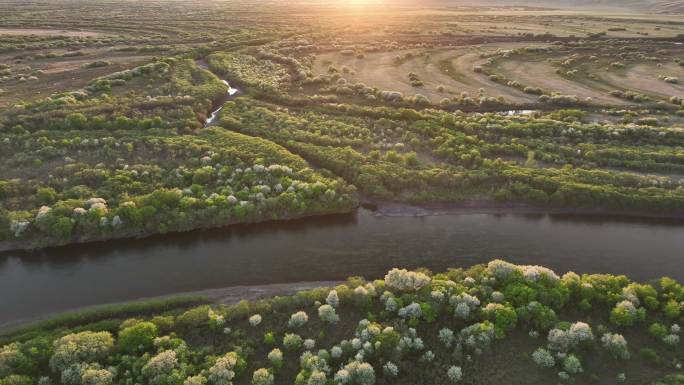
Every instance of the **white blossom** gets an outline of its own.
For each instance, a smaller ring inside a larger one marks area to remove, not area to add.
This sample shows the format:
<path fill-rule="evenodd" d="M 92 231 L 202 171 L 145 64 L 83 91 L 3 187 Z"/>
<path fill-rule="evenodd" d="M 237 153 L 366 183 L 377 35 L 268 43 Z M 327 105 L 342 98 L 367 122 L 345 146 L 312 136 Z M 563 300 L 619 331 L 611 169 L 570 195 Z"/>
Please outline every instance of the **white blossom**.
<path fill-rule="evenodd" d="M 183 385 L 205 385 L 207 381 L 206 377 L 205 377 L 201 375 L 198 375 L 194 376 L 190 376 L 185 379 L 183 383 Z"/>
<path fill-rule="evenodd" d="M 315 346 L 315 340 L 311 339 L 305 339 L 303 344 L 305 349 L 308 350 L 313 350 Z"/>
<path fill-rule="evenodd" d="M 149 378 L 153 378 L 160 375 L 167 374 L 178 365 L 178 360 L 175 351 L 171 350 L 165 350 L 150 359 L 145 365 L 142 369 L 142 374 Z"/>
<path fill-rule="evenodd" d="M 326 303 L 336 309 L 339 305 L 339 299 L 338 294 L 336 290 L 331 290 L 328 294 L 326 298 Z"/>
<path fill-rule="evenodd" d="M 278 367 L 282 365 L 283 355 L 282 351 L 280 349 L 276 348 L 272 350 L 272 351 L 268 353 L 267 357 L 268 359 L 274 366 Z"/>
<path fill-rule="evenodd" d="M 113 347 L 113 339 L 110 333 L 106 332 L 94 332 L 87 331 L 78 333 L 66 335 L 54 342 L 54 352 L 50 360 L 50 365 L 54 371 L 62 371 L 73 364 L 83 362 L 92 362 L 105 357 L 110 352 Z"/>
<path fill-rule="evenodd" d="M 417 318 L 421 317 L 422 313 L 422 310 L 420 304 L 414 302 L 398 310 L 398 315 L 403 318 Z"/>
<path fill-rule="evenodd" d="M 318 309 L 318 313 L 321 320 L 325 322 L 331 323 L 335 323 L 339 321 L 339 316 L 337 315 L 334 307 L 328 304 L 324 304 L 326 305 L 321 305 Z"/>
<path fill-rule="evenodd" d="M 341 357 L 343 353 L 343 351 L 341 347 L 337 346 L 333 346 L 331 349 L 331 357 L 337 359 Z"/>
<path fill-rule="evenodd" d="M 402 291 L 416 291 L 430 283 L 430 278 L 425 274 L 418 272 L 408 271 L 405 269 L 398 269 L 396 268 L 389 271 L 385 277 L 385 284 L 391 288 Z"/>
<path fill-rule="evenodd" d="M 386 376 L 391 377 L 395 377 L 399 374 L 399 369 L 396 364 L 395 364 L 391 362 L 387 362 L 383 367 L 383 372 Z"/>
<path fill-rule="evenodd" d="M 249 322 L 251 326 L 255 327 L 259 325 L 262 321 L 262 316 L 259 314 L 254 314 L 249 318 Z"/>
<path fill-rule="evenodd" d="M 274 375 L 268 370 L 264 368 L 259 368 L 253 372 L 252 380 L 251 385 L 270 385 L 274 384 L 275 380 Z"/>
<path fill-rule="evenodd" d="M 555 361 L 551 353 L 545 349 L 539 348 L 532 353 L 532 358 L 535 363 L 539 366 L 543 368 L 550 368 L 555 366 Z"/>
<path fill-rule="evenodd" d="M 618 358 L 627 359 L 629 358 L 629 353 L 626 339 L 620 334 L 606 333 L 601 338 L 601 342 L 603 347 L 609 351 Z"/>
<path fill-rule="evenodd" d="M 454 333 L 451 329 L 447 328 L 444 328 L 439 331 L 438 337 L 441 343 L 445 345 L 447 348 L 451 347 L 454 341 L 455 337 L 454 338 Z"/>
<path fill-rule="evenodd" d="M 375 372 L 372 366 L 366 362 L 352 361 L 335 375 L 335 380 L 343 384 L 351 382 L 358 385 L 371 385 L 375 384 Z"/>
<path fill-rule="evenodd" d="M 291 328 L 295 328 L 300 327 L 307 323 L 308 321 L 308 316 L 304 311 L 300 311 L 291 315 L 291 316 L 288 322 L 288 326 Z"/>
<path fill-rule="evenodd" d="M 662 338 L 662 340 L 666 345 L 671 346 L 675 346 L 679 344 L 680 340 L 680 339 L 679 335 L 675 334 L 670 334 Z"/>
<path fill-rule="evenodd" d="M 457 366 L 451 366 L 447 371 L 447 376 L 452 383 L 457 383 L 461 380 L 462 376 L 462 371 L 461 367 Z"/>
<path fill-rule="evenodd" d="M 237 366 L 239 357 L 235 352 L 230 352 L 218 358 L 213 366 L 208 369 L 209 374 L 208 378 L 209 382 L 215 385 L 231 385 L 231 381 L 235 376 L 235 367 Z"/>

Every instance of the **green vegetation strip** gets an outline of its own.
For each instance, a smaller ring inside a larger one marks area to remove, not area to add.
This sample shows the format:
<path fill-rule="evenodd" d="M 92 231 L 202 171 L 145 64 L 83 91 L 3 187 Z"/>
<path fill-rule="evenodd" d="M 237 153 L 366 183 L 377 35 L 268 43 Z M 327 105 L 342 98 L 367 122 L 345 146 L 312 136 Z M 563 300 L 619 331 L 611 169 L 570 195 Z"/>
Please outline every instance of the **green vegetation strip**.
<path fill-rule="evenodd" d="M 302 384 L 355 385 L 432 383 L 449 384 L 530 384 L 534 383 L 629 384 L 683 384 L 681 337 L 683 285 L 666 277 L 650 283 L 636 283 L 621 275 L 565 273 L 561 276 L 546 267 L 516 265 L 496 259 L 491 263 L 434 274 L 424 269 L 413 271 L 392 268 L 383 279 L 367 281 L 360 277 L 350 278 L 346 284 L 300 292 L 296 295 L 226 306 L 203 305 L 187 309 L 202 298 L 180 298 L 114 306 L 48 320 L 4 337 L 0 353 L 0 385 L 61 383 L 66 385 L 109 384 L 254 384 Z"/>

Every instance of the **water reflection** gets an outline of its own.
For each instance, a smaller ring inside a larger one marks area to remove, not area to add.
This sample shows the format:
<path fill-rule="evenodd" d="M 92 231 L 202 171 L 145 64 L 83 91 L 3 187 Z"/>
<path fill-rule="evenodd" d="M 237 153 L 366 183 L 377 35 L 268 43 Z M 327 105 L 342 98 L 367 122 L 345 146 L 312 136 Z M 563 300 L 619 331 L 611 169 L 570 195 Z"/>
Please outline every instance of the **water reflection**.
<path fill-rule="evenodd" d="M 135 241 L 121 240 L 56 248 L 35 252 L 6 253 L 0 257 L 0 323 L 72 308 L 144 297 L 226 286 L 283 282 L 341 279 L 351 275 L 379 277 L 390 267 L 425 267 L 438 271 L 448 267 L 467 266 L 501 256 L 517 263 L 548 265 L 558 271 L 607 272 L 630 275 L 637 279 L 645 280 L 664 275 L 683 280 L 681 236 L 684 225 L 683 221 L 561 214 L 474 214 L 419 216 L 382 216 L 364 207 L 354 214 L 250 225 L 239 225 L 221 229 L 157 236 Z"/>

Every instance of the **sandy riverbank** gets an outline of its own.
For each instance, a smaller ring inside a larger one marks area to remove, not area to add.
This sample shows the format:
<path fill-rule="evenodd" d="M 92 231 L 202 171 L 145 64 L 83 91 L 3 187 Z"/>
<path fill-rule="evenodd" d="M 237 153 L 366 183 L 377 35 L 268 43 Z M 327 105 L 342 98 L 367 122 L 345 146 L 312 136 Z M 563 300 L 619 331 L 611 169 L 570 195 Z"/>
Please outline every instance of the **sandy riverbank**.
<path fill-rule="evenodd" d="M 101 307 L 146 301 L 161 300 L 179 296 L 192 296 L 205 297 L 209 303 L 220 305 L 230 305 L 235 304 L 243 300 L 253 301 L 280 296 L 294 295 L 298 292 L 318 288 L 334 287 L 345 281 L 313 281 L 309 282 L 282 283 L 258 285 L 232 286 L 220 288 L 196 291 L 182 292 L 159 296 L 139 298 L 134 300 L 69 309 L 61 312 L 49 314 L 41 317 L 17 320 L 2 324 L 0 324 L 0 331 L 5 331 L 28 325 L 35 322 L 47 320 L 60 315 L 77 312 L 96 310 Z"/>
<path fill-rule="evenodd" d="M 659 219 L 677 221 L 684 219 L 684 213 L 651 212 L 642 210 L 624 210 L 593 208 L 567 208 L 545 207 L 522 204 L 490 201 L 486 200 L 480 201 L 476 200 L 459 203 L 411 204 L 397 202 L 377 201 L 367 198 L 362 201 L 362 206 L 373 211 L 375 215 L 392 217 L 393 216 L 424 216 L 447 215 L 483 214 L 500 215 L 559 215 L 598 216 L 639 219 Z"/>

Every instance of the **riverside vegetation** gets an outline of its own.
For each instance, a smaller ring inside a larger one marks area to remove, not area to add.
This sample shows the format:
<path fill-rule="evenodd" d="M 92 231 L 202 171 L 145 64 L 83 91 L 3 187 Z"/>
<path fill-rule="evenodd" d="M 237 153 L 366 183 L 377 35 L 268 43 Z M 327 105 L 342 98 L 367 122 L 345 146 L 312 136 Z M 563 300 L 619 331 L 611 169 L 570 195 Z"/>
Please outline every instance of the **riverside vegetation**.
<path fill-rule="evenodd" d="M 603 15 L 537 13 L 502 7 L 460 12 L 436 10 L 431 18 L 409 9 L 407 14 L 371 7 L 364 10 L 297 5 L 160 2 L 120 5 L 96 2 L 47 1 L 3 7 L 0 30 L 0 249 L 23 249 L 251 222 L 353 211 L 362 200 L 481 206 L 522 205 L 545 209 L 577 209 L 684 216 L 683 90 L 677 79 L 684 76 L 682 25 L 666 16 L 621 19 Z M 236 97 L 227 97 L 227 81 L 242 92 Z M 529 32 L 530 23 L 544 25 L 545 31 Z M 490 12 L 490 21 L 470 11 Z M 275 11 L 280 15 L 277 25 L 270 22 Z M 221 106 L 209 126 L 206 119 Z"/>
<path fill-rule="evenodd" d="M 0 384 L 19 385 L 60 383 L 65 385 L 114 384 L 322 384 L 358 385 L 434 383 L 439 384 L 519 384 L 546 383 L 675 385 L 683 383 L 681 335 L 683 286 L 668 277 L 648 283 L 636 283 L 624 276 L 566 273 L 561 276 L 542 266 L 520 266 L 496 259 L 488 264 L 438 273 L 392 269 L 382 280 L 367 281 L 357 276 L 336 287 L 304 291 L 295 295 L 227 306 L 196 303 L 202 298 L 183 298 L 91 311 L 27 326 L 0 335 Z"/>

